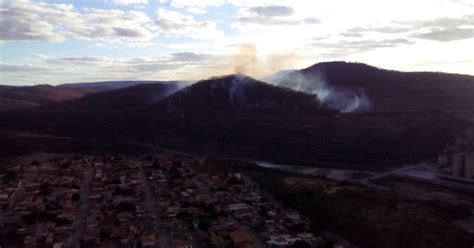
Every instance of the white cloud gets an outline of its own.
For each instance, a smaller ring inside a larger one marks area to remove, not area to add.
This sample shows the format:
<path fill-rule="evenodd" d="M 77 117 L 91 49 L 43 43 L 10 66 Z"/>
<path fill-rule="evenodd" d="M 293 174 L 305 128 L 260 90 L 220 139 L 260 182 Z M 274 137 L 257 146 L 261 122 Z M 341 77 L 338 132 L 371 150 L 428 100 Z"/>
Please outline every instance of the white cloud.
<path fill-rule="evenodd" d="M 148 0 L 109 0 L 109 2 L 111 2 L 117 5 L 126 5 L 143 4 L 148 4 Z"/>
<path fill-rule="evenodd" d="M 195 19 L 193 15 L 187 15 L 180 12 L 160 8 L 158 11 L 158 18 L 155 22 L 156 31 L 161 32 L 175 36 L 183 36 L 188 38 L 199 39 L 210 39 L 223 36 L 223 32 L 217 28 L 216 23 L 211 21 L 199 21 Z"/>
<path fill-rule="evenodd" d="M 270 6 L 261 6 L 253 7 L 249 8 L 249 11 L 254 13 L 260 16 L 271 17 L 291 16 L 294 12 L 294 8 L 288 6 L 272 5 L 268 5 Z"/>
<path fill-rule="evenodd" d="M 309 15 L 303 14 L 295 7 L 294 3 L 277 4 L 282 1 L 267 1 L 262 5 L 256 5 L 256 2 L 249 3 L 240 1 L 241 2 L 233 1 L 233 4 L 240 5 L 236 20 L 231 26 L 241 32 L 267 32 L 271 29 L 274 30 L 285 28 L 285 30 L 291 26 L 305 26 L 309 25 L 320 24 L 321 20 L 315 14 Z M 309 26 L 305 28 L 310 28 Z"/>
<path fill-rule="evenodd" d="M 0 72 L 3 73 L 43 73 L 50 72 L 51 68 L 39 66 L 28 64 L 16 64 L 4 63 L 0 63 Z"/>
<path fill-rule="evenodd" d="M 210 7 L 216 7 L 221 6 L 225 4 L 225 0 L 163 0 L 162 3 L 169 3 L 171 7 L 176 8 L 183 9 L 187 12 L 195 14 L 203 14 L 207 12 L 207 8 Z"/>
<path fill-rule="evenodd" d="M 36 40 L 52 42 L 61 42 L 67 39 L 98 40 L 112 40 L 126 42 L 145 42 L 151 40 L 156 34 L 152 33 L 146 26 L 152 22 L 146 14 L 135 11 L 108 10 L 94 9 L 85 9 L 84 13 L 80 13 L 75 9 L 73 5 L 67 4 L 34 3 L 26 1 L 13 1 L 3 4 L 0 8 L 0 25 L 1 35 L 0 39 L 5 41 L 26 40 Z"/>
<path fill-rule="evenodd" d="M 261 0 L 257 1 L 253 0 L 227 0 L 227 3 L 240 7 L 244 7 L 246 8 L 262 6 L 273 5 L 281 5 L 286 6 L 290 5 L 293 6 L 295 2 L 298 2 L 298 0 L 291 1 L 283 0 Z M 304 0 L 302 1 L 309 2 L 305 0 Z"/>

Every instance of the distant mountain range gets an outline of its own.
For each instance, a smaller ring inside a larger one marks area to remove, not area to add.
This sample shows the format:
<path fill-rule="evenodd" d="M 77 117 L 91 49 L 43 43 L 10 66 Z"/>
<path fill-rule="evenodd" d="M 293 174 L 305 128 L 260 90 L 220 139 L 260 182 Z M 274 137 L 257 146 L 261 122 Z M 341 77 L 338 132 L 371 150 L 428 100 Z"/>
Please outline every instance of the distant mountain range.
<path fill-rule="evenodd" d="M 5 110 L 11 110 L 28 108 L 51 103 L 80 98 L 80 97 L 97 91 L 90 89 L 75 89 L 63 88 L 47 85 L 25 86 L 6 86 L 0 85 L 0 111 Z"/>
<path fill-rule="evenodd" d="M 0 112 L 0 132 L 33 132 L 94 139 L 121 139 L 214 155 L 222 155 L 311 164 L 322 161 L 339 161 L 385 163 L 392 161 L 403 162 L 432 158 L 450 141 L 468 126 L 466 122 L 446 112 L 474 111 L 474 81 L 472 76 L 440 73 L 408 73 L 385 70 L 362 64 L 332 62 L 318 64 L 302 70 L 281 72 L 264 79 L 267 83 L 242 75 L 232 75 L 207 79 L 190 85 L 176 81 L 161 83 L 150 83 L 134 85 L 130 87 L 110 90 L 87 84 L 47 87 L 62 92 L 70 92 L 72 96 L 63 100 L 42 102 L 38 100 L 34 107 Z M 106 85 L 125 86 L 121 83 L 101 82 Z M 22 92 L 28 88 L 12 87 Z M 10 94 L 11 100 L 17 95 Z"/>
<path fill-rule="evenodd" d="M 170 84 L 185 83 L 187 82 L 175 81 L 161 81 L 141 80 L 134 80 L 130 81 L 110 81 L 92 82 L 72 83 L 57 85 L 61 88 L 84 89 L 91 89 L 97 91 L 104 91 L 120 89 L 129 87 L 141 84 L 154 84 L 158 83 L 165 84 Z"/>
<path fill-rule="evenodd" d="M 129 109 L 134 109 L 146 107 L 178 91 L 186 85 L 175 82 L 168 82 L 166 83 L 141 84 L 119 89 L 99 92 L 97 93 L 88 95 L 76 100 L 57 104 L 56 107 L 68 107 L 73 108 L 78 111 L 91 111 L 95 112 L 108 111 L 123 111 Z"/>
<path fill-rule="evenodd" d="M 172 88 L 174 87 L 177 90 L 187 85 L 189 82 L 179 81 L 105 81 L 103 82 L 79 83 L 64 84 L 56 86 L 46 85 L 24 86 L 6 86 L 0 85 L 0 111 L 5 110 L 11 110 L 29 108 L 61 101 L 77 99 L 92 93 L 98 93 L 83 101 L 91 103 L 95 102 L 100 105 L 108 104 L 113 105 L 117 103 L 118 105 L 135 104 L 135 100 L 142 102 L 156 101 L 160 99 L 161 93 L 154 94 L 156 91 L 160 91 L 156 85 L 166 85 L 173 86 L 167 89 L 173 94 Z M 124 91 L 114 91 L 120 89 L 131 88 Z M 102 94 L 99 92 L 106 92 L 111 91 L 110 93 Z M 90 105 L 90 107 L 99 107 L 95 106 Z M 141 86 L 134 88 L 133 86 Z"/>
<path fill-rule="evenodd" d="M 474 76 L 433 72 L 402 72 L 382 69 L 364 64 L 358 63 L 336 62 L 325 62 L 316 64 L 305 69 L 282 71 L 262 79 L 262 81 L 279 86 L 316 95 L 318 101 L 344 113 L 351 112 L 399 112 L 442 111 L 455 112 L 474 111 Z M 15 87 L 11 86 L 0 86 L 0 110 L 18 109 L 32 107 L 59 101 L 76 99 L 92 93 L 123 89 L 137 85 L 152 85 L 156 84 L 177 85 L 181 88 L 192 83 L 179 81 L 138 81 L 110 81 L 62 84 L 57 86 L 44 85 Z M 125 98 L 141 98 L 139 94 L 145 94 L 142 99 L 148 99 L 145 88 L 129 88 L 125 94 L 115 96 L 123 101 L 133 105 Z M 238 83 L 228 89 L 239 91 L 243 89 Z M 103 96 L 99 94 L 96 99 Z M 221 107 L 218 103 L 215 107 Z"/>

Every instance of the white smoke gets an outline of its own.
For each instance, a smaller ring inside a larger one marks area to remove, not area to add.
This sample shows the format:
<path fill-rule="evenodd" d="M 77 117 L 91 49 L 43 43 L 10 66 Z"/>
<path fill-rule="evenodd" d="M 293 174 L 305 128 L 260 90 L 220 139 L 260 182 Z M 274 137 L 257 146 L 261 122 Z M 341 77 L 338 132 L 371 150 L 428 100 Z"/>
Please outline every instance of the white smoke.
<path fill-rule="evenodd" d="M 324 77 L 322 73 L 312 73 L 307 75 L 295 70 L 291 71 L 281 71 L 263 79 L 265 82 L 279 86 L 290 88 L 295 90 L 309 93 L 315 95 L 321 103 L 327 104 L 331 108 L 337 109 L 343 113 L 360 112 L 364 112 L 371 109 L 371 103 L 364 89 L 362 88 L 356 90 L 337 87 L 330 85 Z"/>
<path fill-rule="evenodd" d="M 348 105 L 346 105 L 344 109 L 341 109 L 341 112 L 344 113 L 359 112 L 363 112 L 368 111 L 371 107 L 371 103 L 368 98 L 363 88 L 362 88 L 357 91 L 357 92 L 353 93 L 353 98 L 350 100 Z"/>
<path fill-rule="evenodd" d="M 231 80 L 229 89 L 228 90 L 231 101 L 235 103 L 235 102 L 240 104 L 245 102 L 246 100 L 245 89 L 249 86 L 248 82 L 246 78 L 240 75 L 237 75 Z"/>

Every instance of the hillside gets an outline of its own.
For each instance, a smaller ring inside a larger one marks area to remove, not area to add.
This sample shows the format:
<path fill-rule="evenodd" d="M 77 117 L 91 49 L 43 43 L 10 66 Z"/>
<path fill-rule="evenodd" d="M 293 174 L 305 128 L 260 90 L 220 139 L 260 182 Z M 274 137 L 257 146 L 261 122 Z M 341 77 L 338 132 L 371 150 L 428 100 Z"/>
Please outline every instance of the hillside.
<path fill-rule="evenodd" d="M 141 120 L 143 116 L 147 115 L 146 110 L 155 102 L 178 90 L 180 86 L 177 84 L 161 84 L 152 84 L 136 85 L 128 88 L 94 93 L 79 99 L 54 103 L 29 109 L 25 109 L 14 111 L 6 111 L 0 115 L 0 119 L 11 120 L 7 122 L 3 122 L 0 128 L 28 131 L 43 132 L 68 136 L 103 136 L 116 135 L 120 128 L 129 129 L 136 120 Z M 137 130 L 130 130 L 133 132 L 140 132 L 139 126 Z"/>
<path fill-rule="evenodd" d="M 474 76 L 433 72 L 401 72 L 382 69 L 359 63 L 332 62 L 319 63 L 305 69 L 292 71 L 283 71 L 266 78 L 263 80 L 273 84 L 308 92 L 316 93 L 326 103 L 345 112 L 408 112 L 431 111 L 446 111 L 453 112 L 474 111 Z"/>
<path fill-rule="evenodd" d="M 70 101 L 66 103 L 56 105 L 55 107 L 74 108 L 78 111 L 100 112 L 101 111 L 111 111 L 118 112 L 130 109 L 134 109 L 148 106 L 170 95 L 179 90 L 182 86 L 177 83 L 155 83 L 151 84 L 142 84 L 136 85 L 126 88 L 100 92 L 88 95 L 74 101 Z"/>
<path fill-rule="evenodd" d="M 216 77 L 200 81 L 156 103 L 155 107 L 168 113 L 181 116 L 184 115 L 198 115 L 222 113 L 226 112 L 243 113 L 253 113 L 296 114 L 301 113 L 324 114 L 337 113 L 330 110 L 318 101 L 314 95 L 309 94 L 267 84 L 249 77 L 241 75 L 228 75 L 230 76 Z"/>
<path fill-rule="evenodd" d="M 0 113 L 0 132 L 30 132 L 89 139 L 124 140 L 152 144 L 210 155 L 220 155 L 313 165 L 323 162 L 354 163 L 389 165 L 393 163 L 410 162 L 433 158 L 466 127 L 466 123 L 450 115 L 441 112 L 403 113 L 342 114 L 328 108 L 313 95 L 267 84 L 242 75 L 232 75 L 203 80 L 180 90 L 173 85 L 153 84 L 139 85 L 119 90 L 95 93 L 79 99 L 50 104 L 35 108 Z"/>
<path fill-rule="evenodd" d="M 67 100 L 76 99 L 96 91 L 89 89 L 73 89 L 63 88 L 47 85 L 25 86 L 8 86 L 0 85 L 0 110 L 10 110 L 21 109 L 57 102 Z"/>

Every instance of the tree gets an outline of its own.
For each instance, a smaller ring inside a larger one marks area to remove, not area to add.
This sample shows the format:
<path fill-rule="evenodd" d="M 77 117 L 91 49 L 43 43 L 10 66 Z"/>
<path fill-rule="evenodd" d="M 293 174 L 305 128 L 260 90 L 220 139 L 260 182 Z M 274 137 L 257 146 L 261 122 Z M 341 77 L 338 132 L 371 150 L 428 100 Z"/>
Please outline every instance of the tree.
<path fill-rule="evenodd" d="M 80 197 L 79 193 L 74 193 L 72 196 L 72 201 L 76 202 L 79 201 Z"/>
<path fill-rule="evenodd" d="M 210 227 L 211 226 L 211 222 L 209 220 L 205 219 L 201 219 L 198 226 L 199 230 L 203 231 L 207 231 Z"/>

